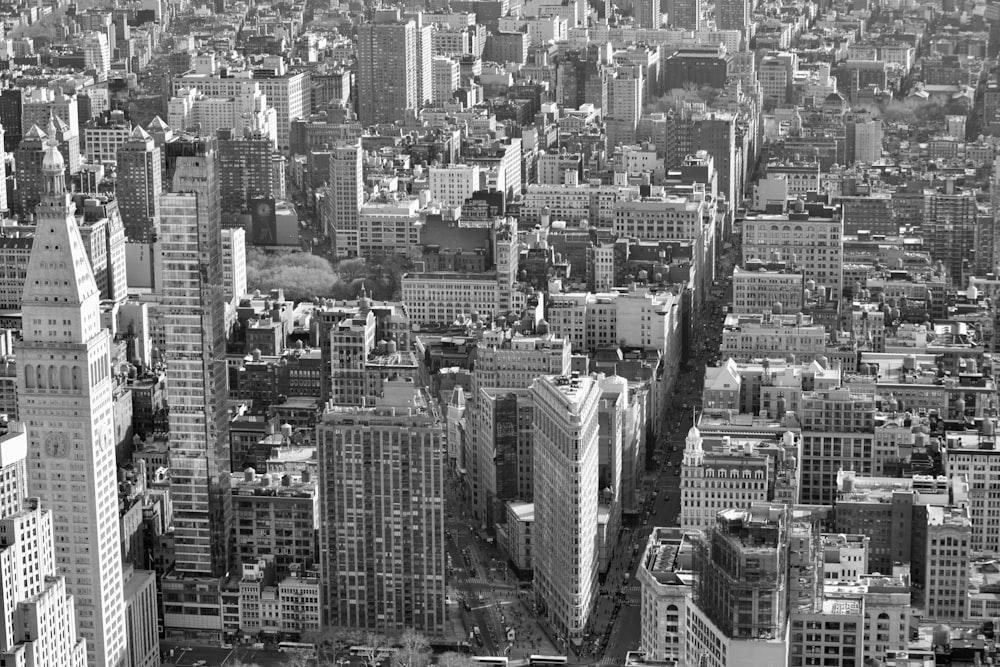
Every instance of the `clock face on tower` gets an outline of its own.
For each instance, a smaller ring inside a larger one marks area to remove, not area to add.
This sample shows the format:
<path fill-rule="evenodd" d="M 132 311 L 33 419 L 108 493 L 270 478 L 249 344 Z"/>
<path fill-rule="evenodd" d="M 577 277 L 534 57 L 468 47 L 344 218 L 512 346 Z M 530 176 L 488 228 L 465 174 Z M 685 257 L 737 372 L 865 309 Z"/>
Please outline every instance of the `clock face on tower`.
<path fill-rule="evenodd" d="M 52 432 L 46 438 L 44 443 L 46 454 L 53 457 L 64 457 L 68 454 L 69 448 L 69 441 L 66 435 L 60 432 Z"/>
<path fill-rule="evenodd" d="M 270 215 L 271 210 L 270 203 L 263 201 L 257 204 L 256 209 L 258 214 L 261 218 L 265 218 Z"/>

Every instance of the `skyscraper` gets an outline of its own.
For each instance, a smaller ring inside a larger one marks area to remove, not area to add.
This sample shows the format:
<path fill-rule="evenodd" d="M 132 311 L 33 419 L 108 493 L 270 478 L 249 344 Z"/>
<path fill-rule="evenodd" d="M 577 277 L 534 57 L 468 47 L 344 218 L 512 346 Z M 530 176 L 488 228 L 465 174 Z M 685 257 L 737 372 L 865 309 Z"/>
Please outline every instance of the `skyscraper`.
<path fill-rule="evenodd" d="M 371 407 L 341 407 L 330 403 L 317 429 L 320 457 L 319 463 L 322 504 L 322 570 L 327 579 L 327 595 L 331 625 L 390 632 L 410 628 L 429 634 L 441 633 L 445 627 L 444 463 L 446 458 L 444 425 L 410 377 L 386 380 L 382 397 Z"/>
<path fill-rule="evenodd" d="M 163 578 L 164 622 L 169 631 L 198 631 L 222 640 L 222 620 L 217 611 L 220 602 L 222 578 L 230 567 L 232 521 L 226 410 L 227 384 L 225 360 L 225 305 L 223 292 L 221 222 L 217 176 L 217 150 L 215 138 L 183 136 L 166 145 L 166 164 L 173 191 L 161 197 L 161 238 L 163 262 L 162 297 L 166 337 L 170 344 L 166 367 L 170 382 L 169 449 L 170 487 L 174 510 L 175 556 L 174 570 Z M 215 610 L 215 614 L 204 614 L 206 605 Z"/>
<path fill-rule="evenodd" d="M 750 14 L 751 4 L 750 0 L 720 0 L 717 3 L 716 18 L 716 28 L 719 30 L 743 30 L 749 27 L 750 21 Z"/>
<path fill-rule="evenodd" d="M 334 241 L 335 252 L 339 256 L 354 256 L 358 255 L 359 235 L 359 218 L 364 196 L 363 181 L 362 150 L 360 139 L 352 143 L 347 142 L 334 146 L 331 151 L 330 160 L 330 183 L 327 195 L 331 197 L 331 214 L 328 218 L 329 226 L 325 233 Z"/>
<path fill-rule="evenodd" d="M 159 202 L 162 191 L 162 175 L 161 152 L 151 135 L 137 125 L 126 142 L 117 151 L 117 167 L 116 194 L 127 240 L 149 244 L 159 232 Z"/>
<path fill-rule="evenodd" d="M 661 7 L 660 0 L 637 0 L 634 5 L 637 27 L 649 29 L 660 27 Z"/>
<path fill-rule="evenodd" d="M 430 49 L 422 49 L 422 41 L 418 44 L 417 26 L 414 21 L 400 20 L 399 9 L 389 10 L 377 10 L 372 22 L 361 25 L 358 31 L 358 118 L 363 125 L 398 122 L 420 107 L 422 66 L 430 67 Z M 422 54 L 427 56 L 427 63 L 423 62 Z"/>
<path fill-rule="evenodd" d="M 602 392 L 597 382 L 590 377 L 560 376 L 542 376 L 533 383 L 531 389 L 534 402 L 534 486 L 535 516 L 533 554 L 536 599 L 553 628 L 565 642 L 581 641 L 597 599 L 599 562 L 598 542 L 599 458 L 599 406 Z"/>
<path fill-rule="evenodd" d="M 100 296 L 65 188 L 65 163 L 55 140 L 49 139 L 42 164 L 43 192 L 37 211 L 38 226 L 28 266 L 24 299 L 23 340 L 18 348 L 20 415 L 30 427 L 28 446 L 32 462 L 29 472 L 30 491 L 52 512 L 57 564 L 75 601 L 78 632 L 87 639 L 88 662 L 93 667 L 117 666 L 125 650 L 124 607 L 113 430 L 109 332 L 101 327 Z"/>
<path fill-rule="evenodd" d="M 667 0 L 668 25 L 676 29 L 693 30 L 698 30 L 701 26 L 701 0 Z"/>

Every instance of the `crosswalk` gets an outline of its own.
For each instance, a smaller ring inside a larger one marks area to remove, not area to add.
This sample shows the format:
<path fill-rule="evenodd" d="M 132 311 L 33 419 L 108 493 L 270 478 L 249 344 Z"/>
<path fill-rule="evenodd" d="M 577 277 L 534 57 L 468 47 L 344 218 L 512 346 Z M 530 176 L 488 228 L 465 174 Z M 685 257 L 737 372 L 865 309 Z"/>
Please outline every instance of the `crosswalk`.
<path fill-rule="evenodd" d="M 610 656 L 604 656 L 597 664 L 602 666 L 606 666 L 621 665 L 625 662 L 620 658 L 611 654 Z"/>
<path fill-rule="evenodd" d="M 641 593 L 641 586 L 637 584 L 631 584 L 633 585 L 626 586 L 622 588 L 622 592 L 626 594 Z"/>

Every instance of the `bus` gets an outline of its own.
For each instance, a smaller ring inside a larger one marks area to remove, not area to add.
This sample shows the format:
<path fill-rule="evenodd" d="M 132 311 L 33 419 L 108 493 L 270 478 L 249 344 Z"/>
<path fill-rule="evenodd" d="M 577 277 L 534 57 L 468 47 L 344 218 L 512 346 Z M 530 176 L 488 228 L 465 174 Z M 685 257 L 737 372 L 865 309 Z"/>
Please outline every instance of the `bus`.
<path fill-rule="evenodd" d="M 471 656 L 471 661 L 485 665 L 489 667 L 508 667 L 509 663 L 508 657 L 504 656 Z"/>
<path fill-rule="evenodd" d="M 381 647 L 377 648 L 363 645 L 358 645 L 349 647 L 349 656 L 356 657 L 369 658 L 374 654 L 375 661 L 381 661 L 389 658 L 399 650 L 395 647 Z"/>
<path fill-rule="evenodd" d="M 557 666 L 566 665 L 568 661 L 567 656 L 563 655 L 561 656 L 531 655 L 529 658 L 528 663 L 531 667 L 542 666 Z"/>
<path fill-rule="evenodd" d="M 315 644 L 306 642 L 297 642 L 285 641 L 278 644 L 278 648 L 279 652 L 299 653 L 310 655 L 316 655 L 317 651 L 317 648 Z"/>

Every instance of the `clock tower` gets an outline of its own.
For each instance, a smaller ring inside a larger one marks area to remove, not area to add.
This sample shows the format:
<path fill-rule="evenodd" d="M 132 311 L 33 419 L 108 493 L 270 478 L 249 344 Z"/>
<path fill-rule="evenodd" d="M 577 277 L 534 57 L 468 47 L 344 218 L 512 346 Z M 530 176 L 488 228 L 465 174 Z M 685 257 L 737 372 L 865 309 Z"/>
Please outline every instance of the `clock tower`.
<path fill-rule="evenodd" d="M 27 270 L 23 298 L 22 342 L 17 346 L 19 411 L 28 432 L 29 493 L 52 513 L 56 564 L 74 598 L 77 630 L 87 641 L 89 667 L 116 667 L 123 662 L 126 642 L 115 455 L 113 440 L 110 334 L 100 323 L 100 296 L 74 215 L 72 202 L 65 189 L 65 165 L 57 145 L 50 139 L 43 160 L 43 193 L 37 209 L 37 226 Z"/>

